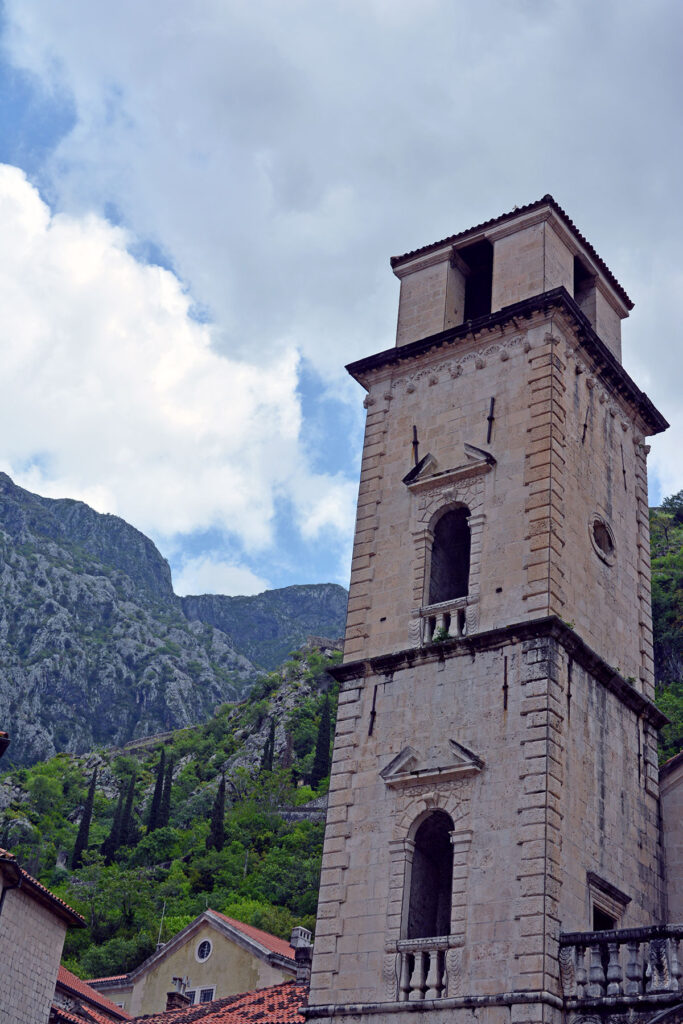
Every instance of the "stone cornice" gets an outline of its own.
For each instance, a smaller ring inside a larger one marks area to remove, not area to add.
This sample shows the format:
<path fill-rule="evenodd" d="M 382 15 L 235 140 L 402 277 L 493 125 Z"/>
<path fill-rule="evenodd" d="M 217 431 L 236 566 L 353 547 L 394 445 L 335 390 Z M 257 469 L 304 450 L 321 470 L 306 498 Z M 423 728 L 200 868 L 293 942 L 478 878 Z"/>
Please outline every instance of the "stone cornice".
<path fill-rule="evenodd" d="M 422 355 L 443 348 L 455 347 L 467 339 L 474 339 L 477 334 L 500 329 L 509 323 L 520 329 L 519 321 L 530 319 L 538 313 L 548 314 L 555 309 L 565 316 L 579 343 L 586 351 L 610 386 L 641 418 L 647 434 L 658 434 L 670 425 L 644 392 L 640 390 L 629 375 L 597 334 L 577 304 L 564 287 L 560 287 L 503 308 L 499 311 L 408 344 L 383 351 L 348 364 L 346 370 L 362 385 L 368 389 L 368 378 L 385 369 L 390 370 Z"/>
<path fill-rule="evenodd" d="M 559 643 L 570 656 L 636 714 L 658 729 L 668 723 L 668 719 L 651 701 L 638 691 L 584 642 L 574 630 L 555 615 L 512 624 L 464 637 L 381 655 L 336 666 L 328 670 L 335 679 L 343 683 L 362 679 L 368 676 L 388 675 L 396 671 L 408 669 L 424 664 L 434 663 L 496 649 L 510 644 L 547 637 Z"/>
<path fill-rule="evenodd" d="M 306 1019 L 321 1017 L 328 1018 L 338 1016 L 361 1016 L 367 1014 L 399 1013 L 404 1012 L 420 1014 L 425 1011 L 494 1006 L 510 1006 L 520 1004 L 545 1004 L 561 1010 L 564 1004 L 561 998 L 547 991 L 538 991 L 513 991 L 489 995 L 453 997 L 400 1002 L 312 1005 L 301 1008 L 301 1012 Z"/>

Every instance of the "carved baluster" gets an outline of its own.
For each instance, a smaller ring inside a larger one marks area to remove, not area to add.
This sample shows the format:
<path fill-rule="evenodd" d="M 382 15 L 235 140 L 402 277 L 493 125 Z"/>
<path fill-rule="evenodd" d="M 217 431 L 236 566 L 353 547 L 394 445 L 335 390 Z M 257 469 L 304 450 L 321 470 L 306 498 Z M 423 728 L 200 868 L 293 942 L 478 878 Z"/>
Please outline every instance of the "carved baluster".
<path fill-rule="evenodd" d="M 667 955 L 667 939 L 651 939 L 649 945 L 649 980 L 647 986 L 647 992 L 652 993 L 668 991 L 670 987 L 669 967 Z"/>
<path fill-rule="evenodd" d="M 585 997 L 587 986 L 587 973 L 585 965 L 585 948 L 582 944 L 575 947 L 575 966 L 576 994 L 579 999 Z"/>
<path fill-rule="evenodd" d="M 630 941 L 626 943 L 627 949 L 627 959 L 625 971 L 626 979 L 624 986 L 624 993 L 627 995 L 638 995 L 642 994 L 643 980 L 639 952 L 641 944 L 637 941 Z"/>
<path fill-rule="evenodd" d="M 576 996 L 576 981 L 575 966 L 576 948 L 572 946 L 562 946 L 559 950 L 559 955 L 560 977 L 563 994 L 565 998 L 572 998 Z"/>
<path fill-rule="evenodd" d="M 461 948 L 452 948 L 447 951 L 445 958 L 446 986 L 446 994 L 450 997 L 462 996 L 463 992 L 462 961 L 462 952 Z"/>
<path fill-rule="evenodd" d="M 622 970 L 620 960 L 620 946 L 615 942 L 608 943 L 609 956 L 609 960 L 606 973 L 607 985 L 607 996 L 613 996 L 621 994 L 622 990 Z"/>
<path fill-rule="evenodd" d="M 427 956 L 429 965 L 426 980 L 426 986 L 425 999 L 435 999 L 439 998 L 441 991 L 441 972 L 439 968 L 439 951 L 435 949 L 427 951 L 426 956 Z"/>
<path fill-rule="evenodd" d="M 415 957 L 415 966 L 411 983 L 411 990 L 409 996 L 410 1001 L 423 1000 L 426 985 L 425 968 L 425 954 L 421 952 L 416 952 Z"/>
<path fill-rule="evenodd" d="M 399 985 L 399 1001 L 408 1001 L 410 994 L 410 986 L 412 970 L 410 962 L 411 954 L 404 952 L 401 955 L 401 965 Z"/>
<path fill-rule="evenodd" d="M 587 991 L 587 995 L 592 998 L 598 998 L 603 996 L 605 992 L 605 980 L 601 954 L 602 952 L 600 943 L 593 943 L 590 947 L 590 957 L 589 980 Z"/>
<path fill-rule="evenodd" d="M 678 952 L 678 939 L 672 936 L 669 941 L 670 958 L 671 986 L 673 991 L 682 991 L 681 980 L 682 972 Z"/>

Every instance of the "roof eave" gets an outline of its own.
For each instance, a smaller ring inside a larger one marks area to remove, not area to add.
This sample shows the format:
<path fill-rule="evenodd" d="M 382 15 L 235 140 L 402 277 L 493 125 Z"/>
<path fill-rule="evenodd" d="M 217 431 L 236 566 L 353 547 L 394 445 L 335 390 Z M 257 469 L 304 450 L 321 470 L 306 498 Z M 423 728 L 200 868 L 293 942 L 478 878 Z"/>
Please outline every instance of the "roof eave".
<path fill-rule="evenodd" d="M 571 318 L 580 340 L 598 360 L 609 375 L 617 390 L 634 403 L 648 428 L 647 433 L 653 435 L 666 430 L 670 424 L 657 409 L 646 394 L 640 390 L 626 371 L 599 337 L 585 315 L 563 286 L 507 306 L 498 311 L 405 345 L 391 348 L 353 362 L 346 366 L 347 371 L 366 389 L 365 375 L 386 366 L 397 365 L 432 349 L 460 341 L 470 335 L 474 336 L 486 330 L 500 327 L 509 321 L 528 319 L 534 312 L 559 308 Z"/>

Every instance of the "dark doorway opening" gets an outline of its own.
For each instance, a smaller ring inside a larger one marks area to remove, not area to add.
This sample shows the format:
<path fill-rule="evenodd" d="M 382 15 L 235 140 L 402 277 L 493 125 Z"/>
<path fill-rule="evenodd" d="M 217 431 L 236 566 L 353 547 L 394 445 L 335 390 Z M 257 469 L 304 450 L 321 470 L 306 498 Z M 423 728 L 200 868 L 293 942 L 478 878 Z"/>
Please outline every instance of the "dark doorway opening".
<path fill-rule="evenodd" d="M 428 604 L 434 604 L 467 596 L 469 584 L 470 556 L 471 537 L 468 522 L 469 508 L 462 506 L 445 513 L 438 521 L 434 529 L 434 537 L 432 549 Z"/>
<path fill-rule="evenodd" d="M 416 833 L 412 866 L 407 938 L 411 939 L 449 935 L 450 929 L 453 860 L 450 834 L 454 826 L 451 819 L 444 811 L 436 811 L 422 822 Z"/>
<path fill-rule="evenodd" d="M 464 320 L 471 320 L 491 313 L 493 258 L 493 246 L 488 240 L 482 240 L 458 250 L 458 255 L 466 264 L 470 272 L 466 282 Z"/>

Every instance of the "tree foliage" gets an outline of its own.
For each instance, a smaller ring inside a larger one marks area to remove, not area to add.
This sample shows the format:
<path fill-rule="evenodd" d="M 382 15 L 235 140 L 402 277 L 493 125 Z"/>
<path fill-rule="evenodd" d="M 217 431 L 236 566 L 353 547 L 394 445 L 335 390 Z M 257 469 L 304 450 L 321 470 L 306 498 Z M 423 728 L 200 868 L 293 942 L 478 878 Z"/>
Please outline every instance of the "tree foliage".
<path fill-rule="evenodd" d="M 81 819 L 72 857 L 71 864 L 72 868 L 75 869 L 81 866 L 84 852 L 88 846 L 90 826 L 94 803 L 95 791 L 97 776 L 97 769 L 94 769 L 91 780 L 86 801 Z"/>
<path fill-rule="evenodd" d="M 324 778 L 329 775 L 330 767 L 331 723 L 329 699 L 326 695 L 319 723 L 311 779 L 311 786 L 316 789 Z"/>
<path fill-rule="evenodd" d="M 165 904 L 162 940 L 168 939 L 208 906 L 287 938 L 295 923 L 313 929 L 324 826 L 321 819 L 292 821 L 282 812 L 311 800 L 313 791 L 297 784 L 311 773 L 317 736 L 326 704 L 333 719 L 336 708 L 336 689 L 324 672 L 330 661 L 311 651 L 294 657 L 285 671 L 265 676 L 256 693 L 239 705 L 222 705 L 207 726 L 176 731 L 165 746 L 131 752 L 98 751 L 94 788 L 92 754 L 80 758 L 61 754 L 47 762 L 10 773 L 11 781 L 26 795 L 0 813 L 0 836 L 31 872 L 84 915 L 88 928 L 69 931 L 64 952 L 66 965 L 81 976 L 117 974 L 138 965 L 155 948 Z M 291 762 L 285 769 L 246 752 L 274 742 L 274 723 L 285 721 L 285 734 L 292 734 Z M 80 868 L 69 870 L 60 865 L 73 863 L 78 835 L 85 817 L 84 794 L 93 792 L 88 844 L 82 850 Z M 160 778 L 159 805 L 156 819 L 152 809 Z M 219 837 L 218 819 L 223 820 L 223 839 Z"/>
<path fill-rule="evenodd" d="M 148 833 L 152 832 L 159 827 L 159 820 L 161 803 L 165 776 L 165 748 L 162 745 L 159 764 L 157 768 L 155 785 L 149 811 L 147 829 Z"/>
<path fill-rule="evenodd" d="M 667 759 L 683 749 L 683 490 L 663 500 L 661 507 L 650 510 L 651 539 L 653 632 L 657 704 L 672 722 L 662 730 L 660 753 L 661 759 Z"/>
<path fill-rule="evenodd" d="M 225 812 L 225 801 L 226 789 L 225 776 L 222 774 L 214 801 L 212 809 L 209 835 L 207 837 L 206 843 L 207 849 L 215 848 L 219 852 L 223 849 L 225 838 L 224 824 Z"/>

